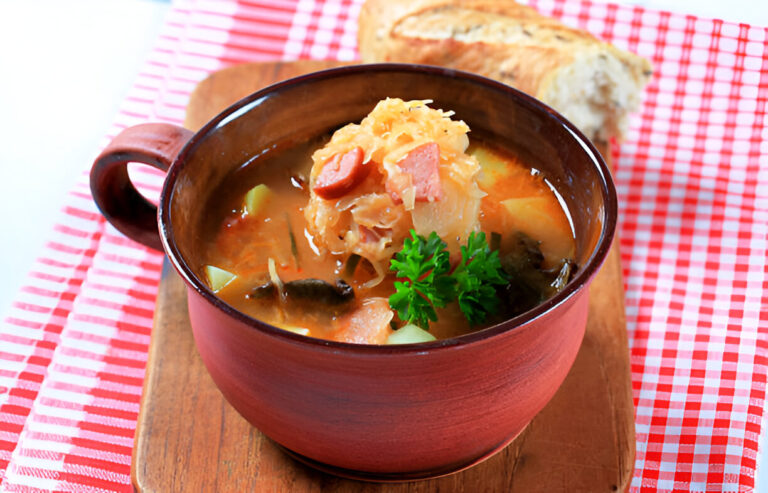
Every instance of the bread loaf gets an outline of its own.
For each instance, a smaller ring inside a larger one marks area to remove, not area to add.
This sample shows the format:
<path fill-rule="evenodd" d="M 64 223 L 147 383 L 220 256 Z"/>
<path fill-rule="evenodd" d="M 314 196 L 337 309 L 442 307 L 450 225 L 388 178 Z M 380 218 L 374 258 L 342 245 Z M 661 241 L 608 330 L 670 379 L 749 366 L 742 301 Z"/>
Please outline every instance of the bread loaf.
<path fill-rule="evenodd" d="M 651 66 L 646 59 L 603 42 L 586 32 L 568 27 L 556 20 L 541 15 L 533 9 L 510 0 L 366 0 L 359 18 L 359 50 L 363 62 L 403 62 L 445 66 L 476 73 L 493 78 L 517 88 L 543 101 L 563 114 L 592 139 L 606 141 L 613 137 L 620 138 L 626 130 L 628 114 L 638 109 L 642 90 L 651 77 Z"/>

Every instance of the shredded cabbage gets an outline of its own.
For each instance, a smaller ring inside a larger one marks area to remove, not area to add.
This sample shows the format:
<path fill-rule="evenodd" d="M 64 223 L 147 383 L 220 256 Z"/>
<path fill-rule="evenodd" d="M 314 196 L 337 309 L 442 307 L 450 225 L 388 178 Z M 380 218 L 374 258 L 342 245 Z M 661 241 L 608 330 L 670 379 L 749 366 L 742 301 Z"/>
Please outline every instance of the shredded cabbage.
<path fill-rule="evenodd" d="M 425 236 L 434 231 L 447 240 L 451 253 L 458 253 L 458 245 L 479 228 L 480 199 L 484 196 L 477 183 L 480 166 L 475 158 L 466 153 L 469 128 L 464 122 L 450 119 L 454 112 L 427 107 L 428 100 L 404 101 L 393 97 L 382 101 L 358 124 L 349 124 L 335 132 L 329 143 L 312 154 L 313 165 L 310 175 L 310 199 L 305 211 L 307 229 L 319 247 L 339 255 L 355 253 L 368 260 L 378 275 L 367 284 L 380 282 L 386 274 L 390 257 L 400 249 L 411 228 Z M 365 180 L 346 195 L 339 198 L 327 200 L 315 195 L 312 187 L 324 163 L 338 153 L 347 151 L 357 145 L 364 150 L 363 162 L 375 166 Z M 418 202 L 412 175 L 402 170 L 397 163 L 417 147 L 432 142 L 437 143 L 440 150 L 439 175 L 443 194 L 439 200 Z M 397 183 L 398 198 L 388 192 L 387 184 Z"/>

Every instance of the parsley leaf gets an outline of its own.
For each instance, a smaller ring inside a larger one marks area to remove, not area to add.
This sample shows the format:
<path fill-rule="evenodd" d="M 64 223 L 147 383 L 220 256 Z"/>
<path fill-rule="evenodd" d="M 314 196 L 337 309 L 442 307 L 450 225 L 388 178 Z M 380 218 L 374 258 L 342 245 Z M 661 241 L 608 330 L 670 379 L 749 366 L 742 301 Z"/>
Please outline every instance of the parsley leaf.
<path fill-rule="evenodd" d="M 450 268 L 449 255 L 445 244 L 434 231 L 426 238 L 417 234 L 411 230 L 411 238 L 404 239 L 404 247 L 391 261 L 391 269 L 396 271 L 397 278 L 407 278 L 407 281 L 396 281 L 394 285 L 396 292 L 389 297 L 389 304 L 403 321 L 412 322 L 426 330 L 430 321 L 437 321 L 435 307 L 443 307 L 455 298 L 454 281 L 447 275 Z"/>
<path fill-rule="evenodd" d="M 486 241 L 485 233 L 473 233 L 469 236 L 467 245 L 461 247 L 462 260 L 453 272 L 452 277 L 456 283 L 456 290 L 460 309 L 471 324 L 478 324 L 483 322 L 489 313 L 498 312 L 499 302 L 494 285 L 506 285 L 508 281 L 502 267 L 497 251 L 491 251 Z"/>
<path fill-rule="evenodd" d="M 408 280 L 394 282 L 395 293 L 390 296 L 389 303 L 401 319 L 427 329 L 430 321 L 437 321 L 436 308 L 440 308 L 457 299 L 461 310 L 472 325 L 483 322 L 489 313 L 495 313 L 500 305 L 494 286 L 506 284 L 507 280 L 499 259 L 498 251 L 491 251 L 484 233 L 471 233 L 466 246 L 461 247 L 462 260 L 453 272 L 449 274 L 450 264 L 446 243 L 433 231 L 427 239 L 411 230 L 411 238 L 405 239 L 403 248 L 391 261 L 391 269 L 395 271 L 398 278 L 404 278 Z"/>

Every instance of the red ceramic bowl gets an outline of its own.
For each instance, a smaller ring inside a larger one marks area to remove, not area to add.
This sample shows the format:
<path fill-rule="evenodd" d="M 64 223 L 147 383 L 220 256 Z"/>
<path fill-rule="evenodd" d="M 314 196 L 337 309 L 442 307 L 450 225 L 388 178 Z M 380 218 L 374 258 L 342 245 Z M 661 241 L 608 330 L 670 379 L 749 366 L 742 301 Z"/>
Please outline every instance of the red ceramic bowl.
<path fill-rule="evenodd" d="M 163 249 L 187 285 L 189 314 L 199 354 L 222 394 L 251 423 L 299 459 L 322 470 L 349 477 L 376 480 L 411 480 L 449 474 L 477 463 L 505 447 L 547 403 L 563 381 L 577 354 L 587 321 L 588 286 L 609 250 L 616 222 L 617 202 L 609 171 L 593 145 L 564 118 L 540 102 L 505 85 L 477 76 L 440 68 L 391 64 L 346 67 L 315 73 L 276 84 L 247 97 L 220 114 L 197 133 L 162 123 L 127 128 L 95 161 L 90 180 L 96 202 L 107 218 L 126 234 L 150 246 Z M 205 283 L 197 248 L 206 197 L 229 171 L 274 145 L 289 145 L 359 120 L 385 97 L 434 100 L 433 107 L 453 110 L 476 134 L 513 150 L 550 179 L 571 211 L 576 234 L 578 273 L 562 292 L 534 309 L 498 325 L 460 337 L 426 343 L 397 346 L 358 345 L 314 339 L 281 330 L 239 312 L 215 296 Z M 156 210 L 134 190 L 125 171 L 128 161 L 144 162 L 168 171 L 156 220 Z"/>

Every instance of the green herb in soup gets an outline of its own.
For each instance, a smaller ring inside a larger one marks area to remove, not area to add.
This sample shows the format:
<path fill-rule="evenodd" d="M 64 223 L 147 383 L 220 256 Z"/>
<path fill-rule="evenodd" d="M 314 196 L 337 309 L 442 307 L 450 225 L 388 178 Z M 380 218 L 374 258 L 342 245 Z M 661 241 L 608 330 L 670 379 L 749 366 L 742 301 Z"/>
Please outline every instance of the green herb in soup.
<path fill-rule="evenodd" d="M 470 323 L 474 325 L 482 323 L 489 315 L 498 312 L 499 300 L 495 287 L 509 283 L 498 257 L 498 251 L 492 251 L 485 241 L 485 233 L 470 233 L 466 247 L 461 245 L 461 261 L 451 270 L 446 245 L 433 231 L 427 240 L 411 230 L 412 239 L 405 239 L 403 248 L 391 262 L 391 268 L 397 277 L 409 280 L 394 282 L 395 292 L 389 299 L 390 305 L 402 320 L 427 328 L 430 321 L 438 321 L 435 309 L 444 307 L 451 301 L 457 301 L 460 309 Z"/>
<path fill-rule="evenodd" d="M 354 343 L 379 344 L 416 343 L 459 335 L 483 328 L 530 309 L 562 289 L 575 270 L 573 232 L 569 217 L 546 179 L 510 153 L 468 138 L 469 127 L 451 118 L 451 113 L 427 107 L 427 102 L 386 99 L 358 124 L 350 124 L 325 137 L 260 156 L 232 173 L 213 195 L 203 269 L 213 292 L 236 309 L 275 326 L 307 336 Z"/>

